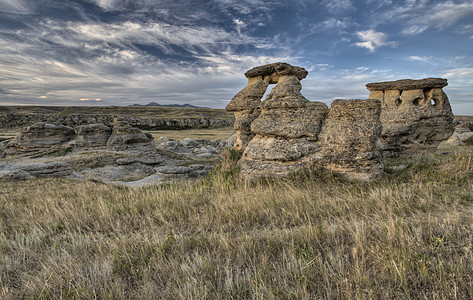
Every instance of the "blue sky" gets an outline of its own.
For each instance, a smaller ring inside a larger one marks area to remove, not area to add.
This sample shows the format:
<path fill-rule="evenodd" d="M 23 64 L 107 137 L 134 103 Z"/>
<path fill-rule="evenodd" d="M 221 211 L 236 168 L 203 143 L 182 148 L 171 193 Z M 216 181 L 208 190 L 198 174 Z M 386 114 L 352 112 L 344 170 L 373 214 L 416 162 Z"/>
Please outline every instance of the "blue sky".
<path fill-rule="evenodd" d="M 155 101 L 162 104 L 183 103 L 222 109 L 236 93 L 246 84 L 245 71 L 259 65 L 281 61 L 306 68 L 310 74 L 302 82 L 304 96 L 312 101 L 321 101 L 328 104 L 335 99 L 350 99 L 367 98 L 366 83 L 409 78 L 442 77 L 448 79 L 449 85 L 444 89 L 450 99 L 455 114 L 473 114 L 473 0 L 453 1 L 418 0 L 304 0 L 284 1 L 262 0 L 205 0 L 0 0 L 0 105 L 26 104 L 47 105 L 125 105 Z"/>

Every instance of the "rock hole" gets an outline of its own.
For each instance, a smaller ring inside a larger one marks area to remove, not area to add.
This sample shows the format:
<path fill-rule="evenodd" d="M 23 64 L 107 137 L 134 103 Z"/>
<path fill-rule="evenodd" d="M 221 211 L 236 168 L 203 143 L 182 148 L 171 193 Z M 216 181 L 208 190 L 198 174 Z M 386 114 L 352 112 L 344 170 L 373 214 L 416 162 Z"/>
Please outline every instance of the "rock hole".
<path fill-rule="evenodd" d="M 437 104 L 436 100 L 432 98 L 430 100 L 430 105 L 432 106 L 436 106 Z"/>
<path fill-rule="evenodd" d="M 420 98 L 415 98 L 413 101 L 413 105 L 418 106 L 419 104 Z"/>
<path fill-rule="evenodd" d="M 402 102 L 401 98 L 400 97 L 396 99 L 395 102 L 396 106 L 400 106 Z"/>

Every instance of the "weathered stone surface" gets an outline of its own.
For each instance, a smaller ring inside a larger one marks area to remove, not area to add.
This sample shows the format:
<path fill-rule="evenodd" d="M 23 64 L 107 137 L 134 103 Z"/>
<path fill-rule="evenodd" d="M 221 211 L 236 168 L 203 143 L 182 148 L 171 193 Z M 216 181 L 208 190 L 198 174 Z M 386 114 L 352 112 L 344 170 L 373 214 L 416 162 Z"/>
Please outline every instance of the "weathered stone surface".
<path fill-rule="evenodd" d="M 441 88 L 447 85 L 447 80 L 439 78 L 429 78 L 421 80 L 402 80 L 391 82 L 368 84 L 367 88 L 371 90 L 370 99 L 378 99 L 383 103 L 380 118 L 383 128 L 379 142 L 379 146 L 385 157 L 391 157 L 423 150 L 435 149 L 442 141 L 448 139 L 454 131 L 453 115 L 448 98 Z"/>
<path fill-rule="evenodd" d="M 122 151 L 151 151 L 155 150 L 154 147 L 152 137 L 143 133 L 140 129 L 130 126 L 127 121 L 116 119 L 112 131 L 112 133 L 107 142 L 107 148 L 111 150 Z"/>
<path fill-rule="evenodd" d="M 264 109 L 260 115 L 251 125 L 251 131 L 257 134 L 267 136 L 278 136 L 290 138 L 297 138 L 306 137 L 316 139 L 320 131 L 322 124 L 328 113 L 328 107 L 324 103 L 318 102 L 309 102 L 303 107 L 296 108 L 270 109 Z"/>
<path fill-rule="evenodd" d="M 130 165 L 110 166 L 92 169 L 85 170 L 79 173 L 80 178 L 92 179 L 104 182 L 124 181 L 137 180 L 141 178 L 144 178 L 153 174 L 157 171 L 151 166 L 138 163 L 135 163 Z"/>
<path fill-rule="evenodd" d="M 92 124 L 88 125 L 84 125 L 77 127 L 77 135 L 76 144 L 80 147 L 105 147 L 109 138 L 111 135 L 112 129 L 109 127 L 102 124 Z"/>
<path fill-rule="evenodd" d="M 304 79 L 309 73 L 303 68 L 295 66 L 291 66 L 291 65 L 287 63 L 277 62 L 279 63 L 274 63 L 256 67 L 249 70 L 245 73 L 245 77 L 249 78 L 261 76 L 263 77 L 267 76 L 271 77 L 277 76 L 294 75 L 300 80 Z M 277 80 L 272 79 L 271 84 L 277 83 Z"/>
<path fill-rule="evenodd" d="M 205 176 L 214 168 L 212 167 L 207 165 L 199 164 L 192 164 L 194 165 L 189 165 L 189 167 L 191 170 L 191 174 L 194 176 Z"/>
<path fill-rule="evenodd" d="M 4 142 L 0 142 L 0 158 L 2 158 L 4 154 L 5 144 Z"/>
<path fill-rule="evenodd" d="M 248 160 L 241 160 L 239 164 L 240 164 L 240 176 L 247 180 L 255 180 L 259 178 L 271 177 L 274 178 L 280 178 L 285 177 L 291 173 L 301 170 L 309 165 L 303 162 L 298 162 L 284 163 L 276 161 L 270 161 Z"/>
<path fill-rule="evenodd" d="M 182 175 L 183 174 L 188 174 L 191 172 L 191 168 L 190 167 L 180 166 L 163 166 L 157 168 L 157 171 L 164 174 L 174 174 L 174 175 L 178 174 Z"/>
<path fill-rule="evenodd" d="M 7 144 L 4 151 L 7 156 L 38 151 L 49 150 L 55 147 L 60 147 L 75 138 L 76 133 L 73 128 L 67 126 L 44 123 L 36 123 L 35 125 L 29 126 L 22 130 L 20 134 L 18 135 Z"/>
<path fill-rule="evenodd" d="M 174 141 L 172 140 L 170 141 L 165 141 L 157 145 L 157 148 L 160 149 L 170 151 L 177 153 L 184 154 L 191 154 L 192 152 L 186 147 L 178 141 Z"/>
<path fill-rule="evenodd" d="M 234 127 L 237 131 L 234 143 L 233 148 L 239 150 L 244 150 L 246 146 L 255 135 L 255 131 L 252 130 L 251 125 L 260 114 L 260 106 L 268 109 L 276 107 L 305 107 L 310 102 L 300 94 L 301 86 L 299 81 L 307 76 L 308 72 L 303 68 L 292 66 L 286 63 L 274 63 L 250 69 L 245 75 L 248 79 L 248 85 L 233 98 L 227 106 L 225 110 L 235 112 L 235 120 Z M 268 85 L 278 83 L 278 85 L 272 89 L 262 105 L 261 99 L 266 91 Z"/>
<path fill-rule="evenodd" d="M 276 84 L 259 107 L 260 111 L 257 118 L 253 118 L 255 109 L 251 111 L 244 111 L 244 105 L 235 112 L 235 127 L 237 131 L 234 148 L 244 151 L 239 163 L 242 177 L 251 180 L 261 177 L 281 177 L 314 164 L 321 165 L 350 179 L 357 180 L 375 180 L 383 176 L 383 167 L 380 154 L 376 146 L 381 131 L 380 114 L 380 100 L 338 100 L 333 102 L 331 112 L 324 103 L 308 101 L 300 92 L 302 87 L 300 80 L 307 76 L 307 70 L 284 63 L 277 63 L 254 68 L 245 74 L 248 78 Z"/>
<path fill-rule="evenodd" d="M 200 145 L 199 144 L 199 143 L 193 139 L 191 138 L 184 138 L 180 143 L 186 147 L 187 148 L 194 148 Z"/>
<path fill-rule="evenodd" d="M 259 109 L 250 110 L 236 111 L 234 112 L 235 116 L 235 120 L 234 127 L 235 130 L 240 131 L 251 132 L 251 125 L 254 120 L 260 115 L 260 109 L 258 108 Z"/>
<path fill-rule="evenodd" d="M 264 81 L 261 77 L 257 78 L 250 78 L 248 81 L 248 85 L 246 86 L 232 98 L 230 102 L 225 109 L 228 111 L 234 111 L 251 110 L 256 108 L 261 104 L 261 99 L 266 91 L 269 84 L 269 80 Z"/>
<path fill-rule="evenodd" d="M 130 165 L 136 163 L 138 163 L 146 165 L 157 165 L 161 164 L 165 161 L 162 157 L 158 156 L 145 156 L 141 157 L 134 157 L 120 158 L 115 161 L 117 165 Z"/>
<path fill-rule="evenodd" d="M 56 161 L 58 162 L 32 164 L 28 165 L 23 165 L 19 167 L 22 170 L 27 172 L 33 176 L 38 177 L 65 177 L 70 175 L 75 171 L 70 167 L 68 163 L 61 161 Z"/>
<path fill-rule="evenodd" d="M 394 81 L 381 82 L 373 83 L 367 83 L 366 88 L 370 91 L 403 90 L 421 89 L 428 88 L 442 88 L 448 85 L 447 79 L 439 78 L 424 78 L 426 79 L 414 80 L 410 79 L 406 79 Z"/>
<path fill-rule="evenodd" d="M 221 153 L 221 150 L 211 145 L 207 145 L 205 146 L 199 147 L 194 149 L 194 153 L 198 154 L 207 153 L 213 154 L 217 154 Z"/>
<path fill-rule="evenodd" d="M 459 125 L 455 127 L 455 131 L 448 139 L 441 142 L 438 147 L 459 146 L 463 146 L 465 145 L 465 141 L 472 137 L 473 137 L 473 134 L 467 126 L 461 125 Z"/>
<path fill-rule="evenodd" d="M 277 108 L 296 108 L 305 107 L 310 101 L 305 98 L 300 92 L 302 88 L 300 81 L 294 76 L 284 76 L 279 79 L 279 83 L 275 85 L 265 99 L 261 104 L 262 109 Z"/>
<path fill-rule="evenodd" d="M 351 180 L 371 181 L 379 179 L 383 176 L 383 164 L 381 160 L 381 155 L 377 148 L 377 141 L 380 135 L 382 128 L 379 118 L 381 110 L 381 106 L 379 100 L 335 100 L 332 104 L 329 114 L 322 130 L 319 136 L 319 141 L 321 145 L 322 160 L 321 161 L 324 167 Z"/>
<path fill-rule="evenodd" d="M 24 171 L 17 167 L 12 165 L 0 163 L 0 181 L 14 181 L 25 180 L 35 178 L 28 172 Z"/>
<path fill-rule="evenodd" d="M 266 161 L 277 161 L 281 162 L 294 161 L 298 160 L 307 155 L 315 152 L 320 146 L 312 141 L 301 139 L 292 140 L 292 139 L 269 137 L 265 137 L 258 135 L 248 144 L 245 153 L 247 159 Z"/>
<path fill-rule="evenodd" d="M 232 126 L 234 120 L 228 114 L 217 111 L 204 109 L 190 109 L 182 116 L 168 116 L 167 112 L 175 115 L 176 109 L 172 108 L 165 108 L 149 106 L 139 107 L 66 107 L 47 107 L 35 106 L 34 108 L 25 106 L 0 106 L 0 128 L 23 128 L 34 124 L 38 122 L 42 122 L 54 124 L 60 124 L 76 128 L 77 126 L 98 123 L 113 127 L 114 118 L 118 117 L 126 119 L 131 126 L 140 128 L 153 130 L 197 128 L 215 128 L 219 127 Z"/>

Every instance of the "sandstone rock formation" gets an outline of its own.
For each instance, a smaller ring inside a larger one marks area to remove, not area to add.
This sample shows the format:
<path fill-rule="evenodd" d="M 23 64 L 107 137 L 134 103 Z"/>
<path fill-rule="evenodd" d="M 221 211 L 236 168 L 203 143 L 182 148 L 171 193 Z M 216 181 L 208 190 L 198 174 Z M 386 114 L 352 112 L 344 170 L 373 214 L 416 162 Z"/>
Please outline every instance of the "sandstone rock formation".
<path fill-rule="evenodd" d="M 109 138 L 110 138 L 112 132 L 111 128 L 102 124 L 92 124 L 88 125 L 82 125 L 77 127 L 77 137 L 76 142 L 77 146 L 86 148 L 95 147 L 105 147 Z"/>
<path fill-rule="evenodd" d="M 203 109 L 191 109 L 175 114 L 180 110 L 167 108 L 147 107 L 37 107 L 7 106 L 0 106 L 0 128 L 21 128 L 29 126 L 39 122 L 55 124 L 60 124 L 76 128 L 77 126 L 95 124 L 99 123 L 107 126 L 112 127 L 115 118 L 119 117 L 126 120 L 131 126 L 146 130 L 171 129 L 202 128 L 215 128 L 233 125 L 234 121 L 230 116 L 217 110 Z M 168 116 L 169 113 L 176 116 Z"/>
<path fill-rule="evenodd" d="M 34 178 L 32 175 L 27 172 L 20 169 L 19 168 L 9 164 L 0 163 L 0 181 L 12 181 L 25 180 Z"/>
<path fill-rule="evenodd" d="M 277 83 L 261 104 L 255 108 L 259 101 L 258 97 L 263 92 L 251 94 L 251 101 L 246 101 L 241 92 L 234 97 L 226 110 L 235 110 L 236 125 L 241 118 L 238 113 L 245 110 L 245 106 L 259 112 L 258 116 L 246 127 L 234 127 L 238 130 L 234 148 L 244 151 L 239 163 L 241 177 L 252 180 L 261 177 L 282 177 L 314 164 L 320 165 L 350 179 L 369 181 L 379 179 L 383 174 L 383 166 L 376 144 L 382 129 L 379 121 L 380 103 L 376 100 L 336 100 L 330 111 L 324 103 L 308 101 L 300 92 L 302 87 L 300 81 L 307 76 L 307 70 L 280 63 L 253 68 L 244 75 L 250 78 L 256 78 L 254 83 Z M 243 132 L 249 140 L 246 145 L 237 136 Z M 252 120 L 246 119 L 247 124 Z"/>
<path fill-rule="evenodd" d="M 20 167 L 20 169 L 27 172 L 35 177 L 65 177 L 70 175 L 73 173 L 73 169 L 69 165 L 68 163 L 61 161 L 46 163 L 40 163 L 28 165 L 24 165 Z"/>
<path fill-rule="evenodd" d="M 234 148 L 242 151 L 253 137 L 255 133 L 251 131 L 250 124 L 260 115 L 260 108 L 261 100 L 269 84 L 277 83 L 281 77 L 294 78 L 296 81 L 289 81 L 296 85 L 297 90 L 297 82 L 307 76 L 308 72 L 303 68 L 292 66 L 286 63 L 275 63 L 254 68 L 246 72 L 245 75 L 248 79 L 248 85 L 234 96 L 226 108 L 227 111 L 231 111 L 235 113 L 235 120 L 234 127 L 237 132 Z"/>
<path fill-rule="evenodd" d="M 66 143 L 72 141 L 76 136 L 76 131 L 71 127 L 40 122 L 26 128 L 6 145 L 4 152 L 5 155 L 12 155 L 29 153 L 47 150 L 51 150 L 55 148 L 62 147 Z"/>
<path fill-rule="evenodd" d="M 147 135 L 137 128 L 130 126 L 127 121 L 116 118 L 114 122 L 114 126 L 111 134 L 107 142 L 107 148 L 111 150 L 124 151 L 151 151 L 155 150 L 152 136 Z"/>
<path fill-rule="evenodd" d="M 65 177 L 69 176 L 73 174 L 73 170 L 68 163 L 61 161 L 56 161 L 58 162 L 27 164 L 28 165 L 15 166 L 8 164 L 0 163 L 0 181 L 13 181 L 30 179 L 38 177 Z"/>
<path fill-rule="evenodd" d="M 344 175 L 351 179 L 365 181 L 374 181 L 383 177 L 384 167 L 381 158 L 381 154 L 378 150 L 377 146 L 377 142 L 382 130 L 380 119 L 381 106 L 379 100 L 335 100 L 331 105 L 330 112 L 326 120 L 323 128 L 319 136 L 321 159 L 321 161 L 324 167 L 339 174 Z"/>
<path fill-rule="evenodd" d="M 377 99 L 381 101 L 382 105 L 380 118 L 383 128 L 379 142 L 379 146 L 385 157 L 390 157 L 421 150 L 436 148 L 440 142 L 450 137 L 454 131 L 453 115 L 447 95 L 441 89 L 447 85 L 447 80 L 440 78 L 428 78 L 419 80 L 412 80 L 408 79 L 388 82 L 370 83 L 365 86 L 370 92 L 369 99 Z"/>

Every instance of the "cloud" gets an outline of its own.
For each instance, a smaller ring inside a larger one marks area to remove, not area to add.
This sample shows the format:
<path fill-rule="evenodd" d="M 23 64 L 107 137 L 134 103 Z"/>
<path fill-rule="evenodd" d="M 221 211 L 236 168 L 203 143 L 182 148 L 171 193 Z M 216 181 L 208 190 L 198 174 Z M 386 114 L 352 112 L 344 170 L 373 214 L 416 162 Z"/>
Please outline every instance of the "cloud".
<path fill-rule="evenodd" d="M 357 36 L 361 39 L 361 42 L 354 43 L 356 46 L 362 48 L 366 48 L 370 50 L 370 52 L 374 52 L 377 48 L 384 47 L 397 47 L 397 42 L 391 41 L 387 41 L 387 35 L 381 32 L 377 32 L 371 29 L 369 30 L 356 32 Z"/>
<path fill-rule="evenodd" d="M 355 10 L 355 8 L 351 0 L 325 0 L 324 3 L 328 11 L 333 14 L 338 14 L 346 12 Z"/>
<path fill-rule="evenodd" d="M 28 3 L 24 0 L 0 0 L 0 11 L 8 12 L 9 13 L 26 14 L 30 13 L 32 11 L 32 7 L 34 7 L 34 3 Z"/>
<path fill-rule="evenodd" d="M 444 30 L 457 24 L 463 20 L 473 17 L 473 4 L 470 0 L 464 1 L 460 1 L 461 3 L 450 1 L 441 1 L 434 3 L 428 0 L 408 0 L 403 3 L 397 2 L 390 7 L 379 7 L 375 10 L 371 12 L 374 16 L 374 25 L 390 23 L 399 24 L 402 33 L 409 35 L 415 35 L 420 34 L 431 28 L 435 28 L 438 30 Z"/>
<path fill-rule="evenodd" d="M 0 89 L 0 94 L 8 94 L 8 92 L 1 88 Z"/>
<path fill-rule="evenodd" d="M 433 57 L 431 56 L 409 56 L 407 59 L 411 61 L 416 61 L 425 63 L 433 65 L 436 64 L 433 61 Z"/>
<path fill-rule="evenodd" d="M 417 17 L 408 21 L 408 27 L 403 30 L 404 33 L 409 34 L 419 34 L 432 27 L 442 30 L 452 26 L 461 20 L 469 16 L 473 16 L 473 3 L 471 2 L 458 4 L 451 1 L 448 1 L 444 3 L 439 3 L 429 8 Z"/>
<path fill-rule="evenodd" d="M 450 84 L 457 85 L 461 83 L 462 84 L 466 84 L 472 86 L 473 84 L 473 68 L 453 68 L 455 69 L 451 69 L 445 70 L 441 77 L 444 77 L 449 79 L 453 82 L 449 82 Z M 472 102 L 473 98 L 469 100 Z"/>

